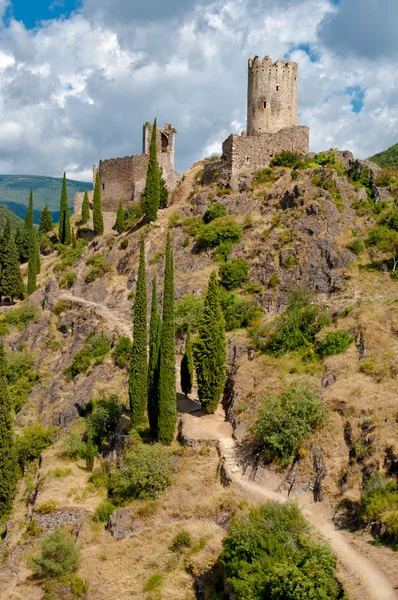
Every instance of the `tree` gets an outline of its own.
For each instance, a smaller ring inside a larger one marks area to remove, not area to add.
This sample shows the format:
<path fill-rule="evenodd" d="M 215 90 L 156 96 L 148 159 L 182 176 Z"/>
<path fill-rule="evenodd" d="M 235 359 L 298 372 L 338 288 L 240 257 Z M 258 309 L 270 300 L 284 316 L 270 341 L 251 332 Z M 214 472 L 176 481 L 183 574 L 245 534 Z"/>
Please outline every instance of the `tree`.
<path fill-rule="evenodd" d="M 104 224 L 102 210 L 101 190 L 101 186 L 99 172 L 97 171 L 94 189 L 93 202 L 93 227 L 95 236 L 102 235 L 104 231 Z"/>
<path fill-rule="evenodd" d="M 158 411 L 159 389 L 159 362 L 160 344 L 162 323 L 158 308 L 156 273 L 153 280 L 150 327 L 149 350 L 148 383 L 148 415 L 150 428 L 153 438 L 157 440 L 158 434 Z"/>
<path fill-rule="evenodd" d="M 6 376 L 6 358 L 3 343 L 0 341 L 0 517 L 9 513 L 12 507 L 12 501 L 16 489 L 18 474 L 17 462 L 13 431 L 13 424 L 11 400 L 8 392 Z"/>
<path fill-rule="evenodd" d="M 69 245 L 71 242 L 70 215 L 69 216 L 68 196 L 66 178 L 66 173 L 64 173 L 61 193 L 60 208 L 59 235 L 59 239 L 62 244 Z"/>
<path fill-rule="evenodd" d="M 67 573 L 75 572 L 79 566 L 80 560 L 80 554 L 72 537 L 57 525 L 52 532 L 43 538 L 40 544 L 40 552 L 29 560 L 29 564 L 34 570 L 37 576 L 44 578 L 58 578 Z"/>
<path fill-rule="evenodd" d="M 393 268 L 393 272 L 395 272 L 398 265 L 398 231 L 392 226 L 396 224 L 391 218 L 387 225 L 380 225 L 376 226 L 370 231 L 366 242 L 368 246 L 372 246 L 384 253 L 388 253 L 392 255 Z M 398 227 L 398 222 L 396 226 Z"/>
<path fill-rule="evenodd" d="M 159 386 L 158 433 L 158 440 L 164 444 L 169 444 L 173 441 L 174 437 L 177 413 L 176 398 L 176 378 L 175 355 L 175 327 L 174 304 L 174 271 L 173 256 L 170 239 L 170 232 L 167 237 L 163 305 L 163 318 L 160 347 Z"/>
<path fill-rule="evenodd" d="M 20 263 L 24 263 L 28 261 L 29 245 L 29 236 L 27 231 L 23 228 L 17 227 L 15 234 L 15 243 L 17 248 L 18 258 Z"/>
<path fill-rule="evenodd" d="M 94 467 L 94 462 L 96 451 L 96 449 L 92 439 L 91 435 L 90 435 L 87 442 L 86 449 L 86 467 L 87 471 L 92 472 Z"/>
<path fill-rule="evenodd" d="M 142 422 L 144 417 L 147 399 L 148 385 L 147 344 L 147 304 L 146 281 L 145 256 L 145 246 L 144 237 L 141 237 L 140 257 L 135 298 L 133 313 L 133 342 L 129 378 L 129 393 L 131 421 L 133 425 L 137 425 Z"/>
<path fill-rule="evenodd" d="M 89 202 L 88 197 L 88 193 L 89 192 L 85 191 L 82 205 L 81 218 L 81 222 L 82 224 L 86 224 L 89 220 L 90 215 Z"/>
<path fill-rule="evenodd" d="M 186 339 L 185 352 L 181 362 L 180 376 L 181 380 L 181 388 L 186 397 L 190 394 L 192 390 L 193 376 L 194 367 L 193 366 L 193 362 L 192 347 L 190 333 L 190 329 L 188 328 L 187 336 Z"/>
<path fill-rule="evenodd" d="M 198 395 L 204 411 L 210 413 L 216 411 L 224 386 L 226 367 L 226 357 L 225 324 L 219 300 L 216 272 L 211 273 L 207 293 L 205 298 L 203 314 L 199 326 L 199 332 L 194 351 L 194 358 L 198 387 Z"/>
<path fill-rule="evenodd" d="M 46 204 L 42 211 L 40 218 L 39 228 L 38 233 L 39 231 L 39 235 L 49 233 L 53 228 L 52 216 L 47 204 Z"/>
<path fill-rule="evenodd" d="M 161 168 L 160 167 L 159 172 L 160 197 L 159 208 L 163 209 L 167 207 L 169 194 L 165 179 L 163 177 L 163 169 Z"/>
<path fill-rule="evenodd" d="M 76 248 L 76 238 L 75 233 L 73 228 L 71 228 L 71 236 L 72 248 Z"/>
<path fill-rule="evenodd" d="M 30 240 L 28 262 L 28 271 L 27 294 L 29 295 L 33 293 L 37 288 L 36 282 L 37 272 L 36 256 L 37 248 L 37 243 L 35 231 L 34 232 L 33 227 L 30 236 Z"/>
<path fill-rule="evenodd" d="M 147 173 L 146 182 L 143 194 L 146 218 L 150 221 L 155 221 L 157 217 L 157 212 L 160 205 L 160 189 L 159 168 L 157 158 L 157 150 L 156 135 L 157 131 L 156 122 L 156 118 L 153 125 L 149 153 L 149 159 Z"/>
<path fill-rule="evenodd" d="M 0 284 L 0 289 L 1 295 L 9 297 L 13 300 L 15 298 L 22 298 L 24 294 L 24 286 L 18 258 L 18 252 L 13 237 L 9 220 L 7 218 L 2 238 L 2 243 L 1 264 L 2 270 Z"/>
<path fill-rule="evenodd" d="M 33 236 L 35 237 L 36 251 L 36 258 L 35 256 L 36 264 L 36 271 L 38 275 L 41 271 L 40 249 L 40 247 L 36 234 Z"/>
<path fill-rule="evenodd" d="M 28 209 L 25 218 L 25 229 L 29 231 L 32 227 L 33 229 L 33 192 L 31 188 L 30 192 Z"/>
<path fill-rule="evenodd" d="M 116 219 L 116 222 L 113 228 L 115 230 L 119 233 L 119 234 L 124 232 L 125 230 L 124 210 L 123 209 L 122 201 L 120 201 L 118 207 Z"/>

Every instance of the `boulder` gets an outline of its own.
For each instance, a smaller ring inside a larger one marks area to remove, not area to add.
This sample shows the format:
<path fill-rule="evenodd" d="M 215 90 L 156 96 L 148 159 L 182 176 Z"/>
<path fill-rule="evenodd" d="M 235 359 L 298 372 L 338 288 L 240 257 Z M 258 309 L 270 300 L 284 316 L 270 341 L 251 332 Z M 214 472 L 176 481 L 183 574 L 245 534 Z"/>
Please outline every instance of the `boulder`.
<path fill-rule="evenodd" d="M 121 509 L 116 509 L 111 515 L 106 527 L 115 539 L 120 540 L 130 536 L 141 530 L 143 526 L 143 522 L 139 520 L 133 520 L 127 508 L 123 508 Z"/>

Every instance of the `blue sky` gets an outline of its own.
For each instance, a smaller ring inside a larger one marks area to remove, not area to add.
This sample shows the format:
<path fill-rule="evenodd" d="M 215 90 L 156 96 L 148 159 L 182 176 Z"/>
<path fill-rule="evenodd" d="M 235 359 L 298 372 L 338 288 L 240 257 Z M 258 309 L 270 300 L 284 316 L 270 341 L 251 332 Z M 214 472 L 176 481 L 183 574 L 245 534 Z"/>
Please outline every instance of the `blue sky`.
<path fill-rule="evenodd" d="M 194 161 L 219 151 L 223 140 L 232 132 L 239 132 L 246 127 L 247 59 L 257 54 L 297 61 L 299 65 L 299 123 L 310 127 L 310 149 L 316 151 L 336 147 L 349 150 L 362 159 L 398 142 L 398 80 L 396 76 L 398 52 L 398 0 L 361 0 L 361 11 L 356 0 L 181 0 L 64 0 L 63 4 L 53 0 L 0 0 L 0 173 L 23 173 L 58 176 L 66 170 L 70 178 L 91 180 L 92 165 L 102 158 L 124 156 L 141 152 L 142 124 L 157 116 L 159 124 L 172 123 L 176 128 L 176 168 L 183 173 Z"/>

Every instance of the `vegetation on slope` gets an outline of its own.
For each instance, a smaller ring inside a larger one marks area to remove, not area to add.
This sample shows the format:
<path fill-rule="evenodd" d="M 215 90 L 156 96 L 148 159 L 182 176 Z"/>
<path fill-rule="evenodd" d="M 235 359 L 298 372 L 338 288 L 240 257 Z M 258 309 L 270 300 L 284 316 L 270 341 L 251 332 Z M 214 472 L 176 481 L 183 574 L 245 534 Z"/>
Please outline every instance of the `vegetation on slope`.
<path fill-rule="evenodd" d="M 383 151 L 378 153 L 367 159 L 373 162 L 382 167 L 394 167 L 398 168 L 398 144 L 396 144 Z"/>

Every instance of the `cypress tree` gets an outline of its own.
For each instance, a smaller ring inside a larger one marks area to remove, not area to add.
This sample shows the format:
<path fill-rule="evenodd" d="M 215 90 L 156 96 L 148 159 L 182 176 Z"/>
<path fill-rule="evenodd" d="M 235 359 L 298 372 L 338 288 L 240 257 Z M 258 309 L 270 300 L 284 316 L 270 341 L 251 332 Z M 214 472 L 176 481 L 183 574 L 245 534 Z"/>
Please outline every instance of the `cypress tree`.
<path fill-rule="evenodd" d="M 87 442 L 86 449 L 86 467 L 87 471 L 92 472 L 94 467 L 94 463 L 96 451 L 91 435 L 90 435 Z"/>
<path fill-rule="evenodd" d="M 36 245 L 37 247 L 35 231 L 34 233 L 33 227 L 30 236 L 30 240 L 28 262 L 28 271 L 27 294 L 29 295 L 33 293 L 37 289 L 36 280 L 37 275 L 36 254 Z"/>
<path fill-rule="evenodd" d="M 41 271 L 41 266 L 40 251 L 40 247 L 39 243 L 37 239 L 37 235 L 35 234 L 34 233 L 36 248 L 36 258 L 35 256 L 36 264 L 36 271 L 38 275 Z"/>
<path fill-rule="evenodd" d="M 95 236 L 102 235 L 104 231 L 104 224 L 102 210 L 101 192 L 101 188 L 99 172 L 97 172 L 95 184 L 94 188 L 93 203 L 93 227 Z"/>
<path fill-rule="evenodd" d="M 89 220 L 90 215 L 89 202 L 88 197 L 88 193 L 89 192 L 85 191 L 82 205 L 81 218 L 81 222 L 82 224 L 86 224 Z"/>
<path fill-rule="evenodd" d="M 30 192 L 29 201 L 27 212 L 25 218 L 25 229 L 29 231 L 32 227 L 33 229 L 33 192 L 31 188 Z"/>
<path fill-rule="evenodd" d="M 9 513 L 12 507 L 12 502 L 16 488 L 18 476 L 17 460 L 14 441 L 12 411 L 12 405 L 7 386 L 6 373 L 6 358 L 3 343 L 0 341 L 0 517 Z"/>
<path fill-rule="evenodd" d="M 148 415 L 150 428 L 153 438 L 157 440 L 158 432 L 158 407 L 159 385 L 159 361 L 160 343 L 162 323 L 158 308 L 157 292 L 156 273 L 153 280 L 152 293 L 151 318 L 150 323 L 149 354 L 148 379 Z"/>
<path fill-rule="evenodd" d="M 167 207 L 168 201 L 169 192 L 165 181 L 163 177 L 163 171 L 161 167 L 159 171 L 160 193 L 160 198 L 159 207 L 162 209 Z"/>
<path fill-rule="evenodd" d="M 15 298 L 22 298 L 24 293 L 24 286 L 18 258 L 18 252 L 13 237 L 9 220 L 7 218 L 2 238 L 2 269 L 0 285 L 1 296 L 10 297 L 12 301 Z"/>
<path fill-rule="evenodd" d="M 59 237 L 60 242 L 63 244 L 68 245 L 71 243 L 71 239 L 70 218 L 68 202 L 68 196 L 66 178 L 66 173 L 64 173 L 62 185 L 60 205 Z"/>
<path fill-rule="evenodd" d="M 76 248 L 76 238 L 75 233 L 73 228 L 72 226 L 71 232 L 72 248 Z"/>
<path fill-rule="evenodd" d="M 190 333 L 190 327 L 188 329 L 185 348 L 185 352 L 181 362 L 180 374 L 181 388 L 183 392 L 186 397 L 190 394 L 192 390 L 193 378 L 193 370 L 194 372 L 193 362 L 192 347 Z"/>
<path fill-rule="evenodd" d="M 225 324 L 218 296 L 218 286 L 216 272 L 213 272 L 210 277 L 207 293 L 205 298 L 203 315 L 200 322 L 198 339 L 195 344 L 194 358 L 198 388 L 198 395 L 204 411 L 210 413 L 216 410 L 224 387 L 226 367 L 226 357 Z"/>
<path fill-rule="evenodd" d="M 52 216 L 47 204 L 46 204 L 41 213 L 39 227 L 38 231 L 39 235 L 46 234 L 52 230 L 53 229 Z"/>
<path fill-rule="evenodd" d="M 147 304 L 146 281 L 145 256 L 145 246 L 144 237 L 141 237 L 140 257 L 133 313 L 133 342 L 129 378 L 129 393 L 131 422 L 134 425 L 141 423 L 144 417 L 147 399 L 148 387 L 147 343 Z"/>
<path fill-rule="evenodd" d="M 170 240 L 169 232 L 167 236 L 165 274 L 163 304 L 163 317 L 160 348 L 159 387 L 158 433 L 158 440 L 162 443 L 169 444 L 173 441 L 174 437 L 177 414 L 176 397 L 176 378 L 175 355 L 175 328 L 174 305 L 174 272 L 173 255 Z"/>
<path fill-rule="evenodd" d="M 116 219 L 116 222 L 113 228 L 115 230 L 119 233 L 119 234 L 124 232 L 125 230 L 124 212 L 122 203 L 120 200 L 118 207 Z"/>
<path fill-rule="evenodd" d="M 18 227 L 15 234 L 15 243 L 17 248 L 18 258 L 20 263 L 24 263 L 28 261 L 29 245 L 29 235 L 27 231 L 26 231 L 24 227 L 22 229 Z"/>
<path fill-rule="evenodd" d="M 160 187 L 159 168 L 157 158 L 157 151 L 156 134 L 157 130 L 156 123 L 156 119 L 155 119 L 152 130 L 151 142 L 150 143 L 149 157 L 146 182 L 143 194 L 146 218 L 150 221 L 155 221 L 157 217 L 157 212 L 160 205 Z"/>

